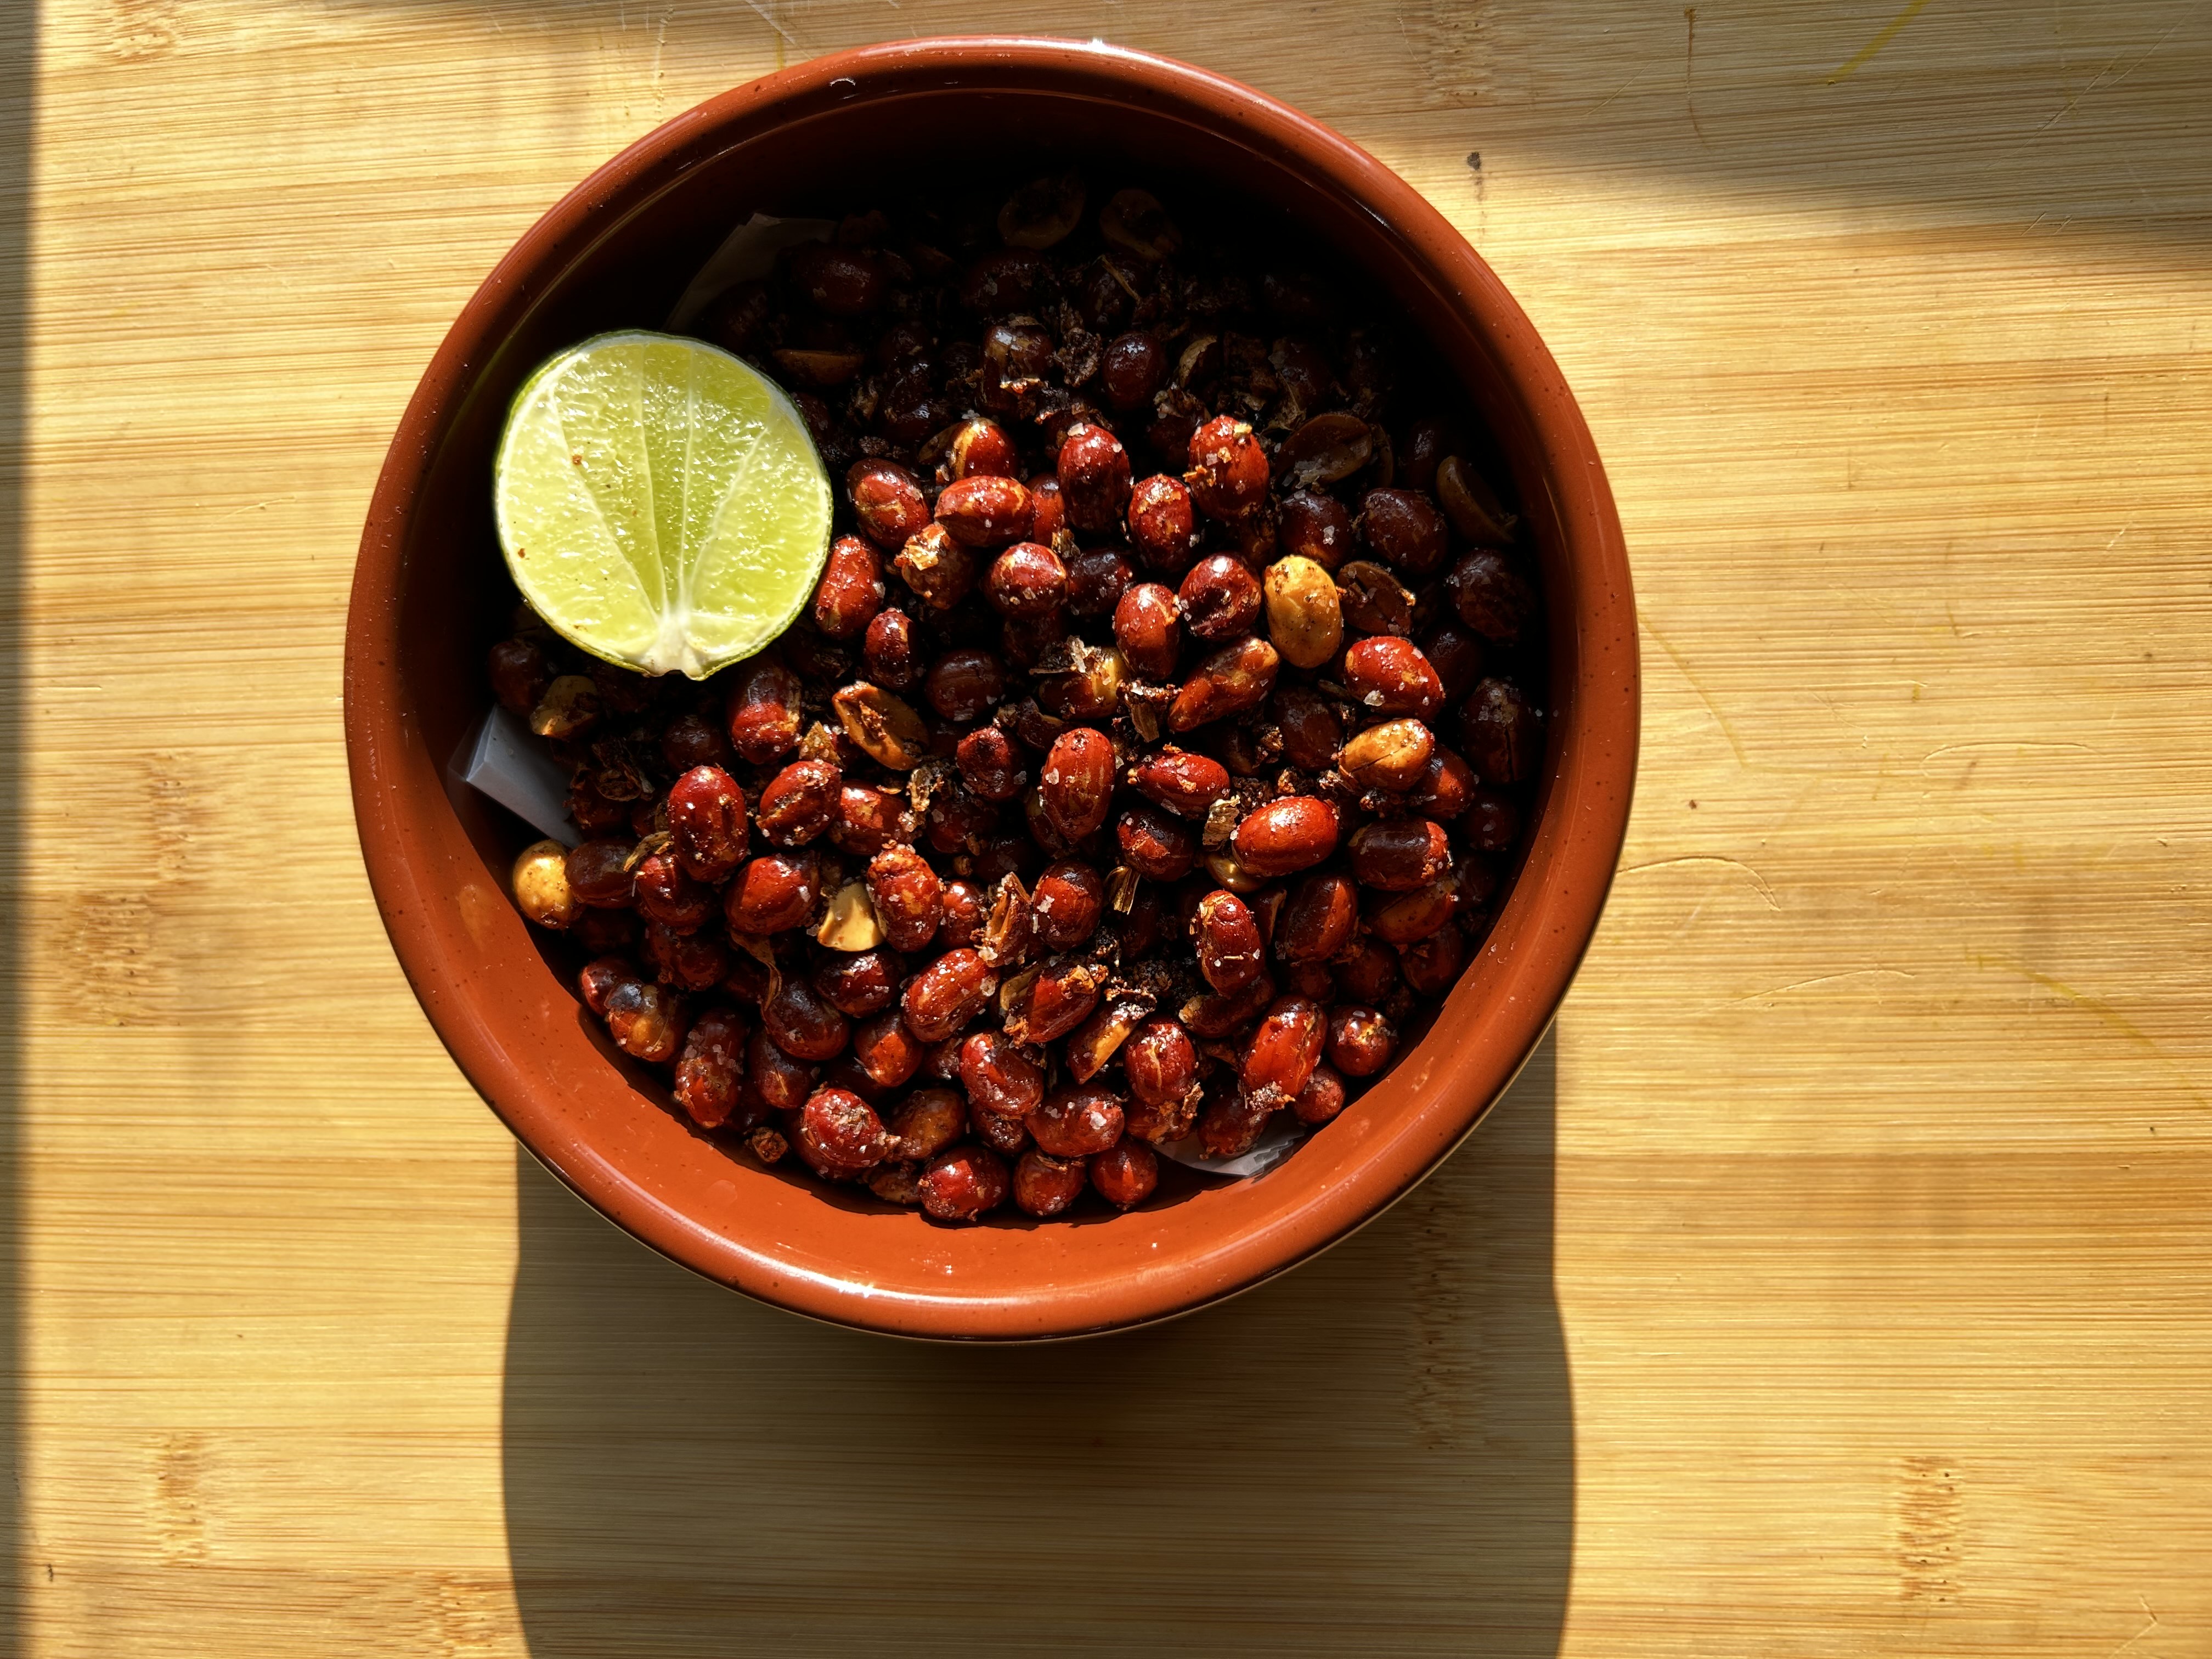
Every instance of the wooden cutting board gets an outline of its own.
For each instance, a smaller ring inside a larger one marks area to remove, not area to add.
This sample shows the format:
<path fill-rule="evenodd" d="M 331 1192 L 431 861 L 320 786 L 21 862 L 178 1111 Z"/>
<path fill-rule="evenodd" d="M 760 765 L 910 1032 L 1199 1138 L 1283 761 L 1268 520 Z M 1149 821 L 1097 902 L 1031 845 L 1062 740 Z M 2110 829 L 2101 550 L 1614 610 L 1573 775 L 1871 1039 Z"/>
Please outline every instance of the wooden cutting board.
<path fill-rule="evenodd" d="M 2148 0 L 2041 8 L 1992 0 L 1336 3 L 654 0 L 64 0 L 0 21 L 0 453 L 8 1164 L 0 1267 L 15 1572 L 0 1650 L 45 1656 L 946 1653 L 2200 1656 L 2212 1654 L 2212 910 L 2205 883 L 2212 783 L 2212 7 Z M 696 1283 L 597 1220 L 517 1154 L 433 1038 L 388 951 L 360 868 L 339 736 L 339 643 L 355 540 L 385 441 L 441 329 L 503 249 L 570 182 L 656 122 L 778 64 L 872 38 L 997 27 L 1105 36 L 1235 74 L 1328 120 L 1406 174 L 1478 242 L 1553 344 L 1606 453 L 1633 554 L 1648 678 L 1640 797 L 1612 908 L 1551 1042 L 1492 1121 L 1430 1184 L 1358 1239 L 1266 1291 L 1174 1327 L 1067 1350 L 945 1352 L 818 1329 Z"/>

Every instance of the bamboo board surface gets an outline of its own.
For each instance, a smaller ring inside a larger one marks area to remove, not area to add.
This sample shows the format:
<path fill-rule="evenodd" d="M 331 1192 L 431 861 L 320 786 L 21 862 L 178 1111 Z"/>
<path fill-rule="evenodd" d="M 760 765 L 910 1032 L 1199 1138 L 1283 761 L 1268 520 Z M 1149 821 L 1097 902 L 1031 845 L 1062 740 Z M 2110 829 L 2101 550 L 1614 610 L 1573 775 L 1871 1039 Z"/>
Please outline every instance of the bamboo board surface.
<path fill-rule="evenodd" d="M 2212 902 L 2205 882 L 2212 785 L 2212 7 L 1579 0 L 1335 5 L 656 0 L 67 0 L 0 20 L 0 554 L 5 554 L 8 1214 L 15 1570 L 0 1648 L 38 1656 L 1078 1652 L 1706 1656 L 2212 1655 Z M 338 654 L 355 539 L 386 439 L 446 322 L 516 234 L 575 179 L 655 123 L 778 64 L 869 39 L 991 28 L 1103 36 L 1222 70 L 1312 112 L 1397 167 L 1476 240 L 1558 354 L 1605 453 L 1634 559 L 1646 670 L 1644 761 L 1622 878 L 1557 1032 L 1492 1121 L 1416 1196 L 1337 1252 L 1237 1304 L 1162 1329 L 1065 1350 L 948 1352 L 818 1329 L 698 1284 L 602 1224 L 517 1154 L 432 1036 L 391 956 L 362 876 L 344 782 Z"/>

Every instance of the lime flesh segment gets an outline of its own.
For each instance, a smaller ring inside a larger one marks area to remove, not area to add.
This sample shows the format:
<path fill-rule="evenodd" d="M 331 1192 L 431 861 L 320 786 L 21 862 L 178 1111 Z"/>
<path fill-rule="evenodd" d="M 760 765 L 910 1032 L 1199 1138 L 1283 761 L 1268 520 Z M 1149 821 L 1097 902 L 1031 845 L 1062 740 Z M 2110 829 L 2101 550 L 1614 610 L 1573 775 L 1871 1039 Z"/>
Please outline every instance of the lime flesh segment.
<path fill-rule="evenodd" d="M 509 571 L 532 608 L 563 636 L 592 654 L 651 674 L 681 672 L 696 680 L 758 651 L 787 628 L 811 594 L 826 556 L 831 519 L 830 486 L 800 414 L 783 391 L 735 356 L 695 339 L 635 331 L 599 336 L 559 354 L 535 371 L 513 404 L 495 457 L 496 525 Z"/>

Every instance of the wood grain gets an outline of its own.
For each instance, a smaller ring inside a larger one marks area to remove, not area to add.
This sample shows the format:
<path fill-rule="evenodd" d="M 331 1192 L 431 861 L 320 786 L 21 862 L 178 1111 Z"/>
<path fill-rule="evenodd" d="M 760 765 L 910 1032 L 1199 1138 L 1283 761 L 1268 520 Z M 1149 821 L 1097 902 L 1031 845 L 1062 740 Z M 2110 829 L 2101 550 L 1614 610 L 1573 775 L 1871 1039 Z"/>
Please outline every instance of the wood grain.
<path fill-rule="evenodd" d="M 2212 1036 L 2206 1021 L 2212 416 L 2212 10 L 2173 3 L 1346 3 L 1311 7 L 770 0 L 244 3 L 73 0 L 0 21 L 8 145 L 0 239 L 0 449 L 6 450 L 9 917 L 16 1491 L 9 1650 L 57 1655 L 1064 1652 L 2203 1656 L 2212 1643 Z M 531 218 L 613 149 L 708 94 L 793 58 L 878 37 L 995 27 L 1093 35 L 1195 59 L 1303 106 L 1397 167 L 1469 234 L 1522 300 L 1577 387 L 1622 503 L 1645 631 L 1645 753 L 1636 817 L 1609 914 L 1550 1047 L 1486 1131 L 1396 1213 L 1289 1280 L 1193 1322 L 1065 1352 L 953 1353 L 848 1337 L 738 1303 L 643 1253 L 523 1163 L 442 1054 L 392 959 L 362 875 L 345 790 L 337 659 L 354 540 L 386 438 L 447 319 Z"/>

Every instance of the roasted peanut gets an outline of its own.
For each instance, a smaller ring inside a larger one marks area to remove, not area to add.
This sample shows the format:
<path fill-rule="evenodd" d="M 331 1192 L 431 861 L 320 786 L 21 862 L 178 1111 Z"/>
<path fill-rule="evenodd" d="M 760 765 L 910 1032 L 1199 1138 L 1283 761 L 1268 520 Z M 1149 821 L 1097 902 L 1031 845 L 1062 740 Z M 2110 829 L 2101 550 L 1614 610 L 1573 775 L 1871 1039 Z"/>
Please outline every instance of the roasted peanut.
<path fill-rule="evenodd" d="M 1347 777 L 1360 786 L 1401 794 L 1417 788 L 1426 775 L 1436 748 L 1433 735 L 1419 720 L 1403 719 L 1385 722 L 1359 733 L 1344 745 L 1338 763 Z"/>
<path fill-rule="evenodd" d="M 891 1156 L 901 1159 L 921 1160 L 930 1158 L 955 1143 L 969 1129 L 968 1112 L 958 1093 L 950 1088 L 917 1089 L 904 1103 L 883 1116 L 886 1129 L 897 1141 Z"/>
<path fill-rule="evenodd" d="M 817 994 L 841 1013 L 855 1019 L 866 1018 L 889 1007 L 896 998 L 904 967 L 896 956 L 880 948 L 833 958 L 816 969 L 811 981 Z"/>
<path fill-rule="evenodd" d="M 755 1031 L 746 1046 L 746 1087 L 750 1091 L 757 1091 L 768 1109 L 777 1111 L 798 1111 L 813 1088 L 817 1068 L 787 1054 L 772 1041 L 765 1030 Z"/>
<path fill-rule="evenodd" d="M 1347 1097 L 1343 1078 L 1326 1061 L 1316 1066 L 1304 1088 L 1290 1103 L 1290 1110 L 1300 1121 L 1316 1125 L 1331 1121 L 1343 1111 Z"/>
<path fill-rule="evenodd" d="M 994 561 L 984 580 L 985 598 L 1002 616 L 1027 617 L 1050 617 L 1067 599 L 1068 572 L 1060 557 L 1048 545 L 1025 540 L 1011 546 Z"/>
<path fill-rule="evenodd" d="M 1419 889 L 1403 894 L 1379 894 L 1362 915 L 1367 931 L 1382 942 L 1402 947 L 1421 940 L 1444 926 L 1457 910 L 1459 903 L 1457 884 L 1449 874 Z"/>
<path fill-rule="evenodd" d="M 1038 937 L 1048 949 L 1059 951 L 1072 950 L 1095 932 L 1104 909 L 1105 882 L 1091 866 L 1079 861 L 1061 860 L 1047 868 L 1036 883 L 1031 905 Z"/>
<path fill-rule="evenodd" d="M 1294 996 L 1280 999 L 1268 1011 L 1245 1050 L 1239 1073 L 1240 1087 L 1255 1105 L 1287 1106 L 1304 1087 L 1322 1056 L 1328 1033 L 1325 1010 L 1310 999 Z"/>
<path fill-rule="evenodd" d="M 1329 1016 L 1326 1051 L 1328 1061 L 1345 1077 L 1369 1077 L 1381 1071 L 1395 1054 L 1397 1031 L 1383 1016 L 1370 1007 L 1349 1006 L 1334 1009 Z"/>
<path fill-rule="evenodd" d="M 740 867 L 723 892 L 725 918 L 732 933 L 763 937 L 807 924 L 820 896 L 818 865 L 810 854 L 773 854 L 754 858 Z"/>
<path fill-rule="evenodd" d="M 516 858 L 511 872 L 511 889 L 518 908 L 528 921 L 555 931 L 568 928 L 580 918 L 586 908 L 570 888 L 568 875 L 568 850 L 561 842 L 548 839 L 531 844 Z"/>
<path fill-rule="evenodd" d="M 841 785 L 836 815 L 829 830 L 828 839 L 840 852 L 868 859 L 894 842 L 912 841 L 915 831 L 905 794 L 847 781 Z"/>
<path fill-rule="evenodd" d="M 1288 963 L 1316 963 L 1332 960 L 1351 946 L 1358 923 L 1358 901 L 1354 884 L 1340 872 L 1322 870 L 1305 878 L 1293 889 L 1277 919 L 1272 940 L 1276 957 Z"/>
<path fill-rule="evenodd" d="M 1356 633 L 1408 637 L 1413 633 L 1417 598 L 1385 565 L 1362 558 L 1347 562 L 1336 574 L 1344 620 Z"/>
<path fill-rule="evenodd" d="M 925 677 L 924 694 L 932 707 L 943 719 L 964 724 L 980 718 L 1005 696 L 1007 684 L 1005 668 L 994 654 L 980 649 L 957 648 L 939 655 Z"/>
<path fill-rule="evenodd" d="M 702 1012 L 686 1036 L 677 1064 L 673 1092 L 678 1102 L 697 1126 L 711 1129 L 726 1124 L 738 1107 L 744 1079 L 743 1052 L 747 1034 L 744 1021 L 732 1010 L 712 1007 Z"/>
<path fill-rule="evenodd" d="M 896 696 L 864 681 L 839 690 L 831 703 L 847 737 L 860 749 L 880 764 L 895 770 L 910 770 L 930 754 L 929 731 L 912 707 Z"/>
<path fill-rule="evenodd" d="M 902 611 L 887 609 L 878 615 L 865 630 L 862 656 L 866 677 L 878 685 L 892 690 L 904 690 L 918 684 L 924 668 L 918 653 L 914 620 Z"/>
<path fill-rule="evenodd" d="M 716 883 L 726 878 L 744 859 L 747 829 L 746 799 L 733 779 L 718 765 L 695 766 L 675 781 L 668 793 L 668 823 L 674 854 L 686 873 L 700 882 Z"/>
<path fill-rule="evenodd" d="M 1104 734 L 1089 727 L 1073 727 L 1056 738 L 1040 773 L 1039 787 L 1046 816 L 1064 841 L 1072 847 L 1098 830 L 1105 821 L 1115 783 L 1115 758 L 1112 744 Z"/>
<path fill-rule="evenodd" d="M 1439 677 L 1448 702 L 1456 702 L 1466 696 L 1482 676 L 1488 655 L 1482 640 L 1472 630 L 1455 622 L 1449 622 L 1434 628 L 1422 641 L 1422 647 Z"/>
<path fill-rule="evenodd" d="M 1427 718 L 1443 703 L 1443 687 L 1437 676 L 1419 648 L 1403 638 L 1382 636 L 1362 639 L 1346 650 L 1344 665 L 1344 682 L 1354 699 L 1376 713 Z"/>
<path fill-rule="evenodd" d="M 1065 1036 L 1079 1025 L 1099 1004 L 1104 973 L 1097 965 L 1067 957 L 1056 957 L 1024 975 L 1018 993 L 1005 1011 L 1004 1029 L 1008 1037 L 1024 1044 L 1045 1044 Z"/>
<path fill-rule="evenodd" d="M 1175 674 L 1182 644 L 1181 610 L 1176 592 L 1162 585 L 1150 582 L 1133 585 L 1122 593 L 1113 610 L 1113 628 L 1116 641 L 1127 663 L 1139 673 L 1153 679 L 1168 679 Z"/>
<path fill-rule="evenodd" d="M 852 1056 L 872 1083 L 880 1089 L 894 1089 L 907 1082 L 918 1071 L 924 1056 L 924 1047 L 906 1027 L 898 1012 L 887 1010 L 859 1026 L 852 1034 Z"/>
<path fill-rule="evenodd" d="M 778 1048 L 795 1059 L 817 1063 L 834 1059 L 846 1048 L 850 1028 L 845 1018 L 815 992 L 811 981 L 788 977 L 761 1007 L 762 1027 Z"/>
<path fill-rule="evenodd" d="M 999 1032 L 979 1032 L 967 1036 L 959 1047 L 958 1077 L 975 1112 L 1004 1117 L 1023 1117 L 1042 1103 L 1043 1096 L 1043 1072 L 1009 1038 Z"/>
<path fill-rule="evenodd" d="M 1106 428 L 1080 422 L 1069 429 L 1058 451 L 1056 473 L 1069 526 L 1078 531 L 1094 533 L 1111 532 L 1120 526 L 1131 498 L 1132 471 L 1128 456 L 1119 441 Z"/>
<path fill-rule="evenodd" d="M 857 537 L 843 536 L 834 541 L 814 594 L 811 614 L 817 628 L 830 639 L 848 639 L 861 634 L 885 603 L 888 593 L 881 556 L 875 549 Z"/>
<path fill-rule="evenodd" d="M 798 1147 L 814 1163 L 836 1175 L 855 1176 L 890 1157 L 897 1143 L 872 1109 L 857 1095 L 842 1089 L 826 1087 L 815 1091 L 806 1100 L 797 1123 Z"/>
<path fill-rule="evenodd" d="M 634 902 L 637 910 L 649 921 L 680 935 L 696 932 L 711 918 L 715 907 L 715 896 L 710 888 L 686 875 L 672 852 L 663 850 L 648 854 L 638 862 L 633 874 Z"/>
<path fill-rule="evenodd" d="M 1532 775 L 1540 757 L 1542 739 L 1535 711 L 1517 687 L 1503 679 L 1491 678 L 1480 681 L 1460 712 L 1460 732 L 1466 756 L 1486 784 L 1521 782 Z"/>
<path fill-rule="evenodd" d="M 1149 805 L 1132 805 L 1118 815 L 1115 826 L 1115 842 L 1122 864 L 1140 877 L 1160 883 L 1176 882 L 1190 873 L 1199 857 L 1199 836 L 1187 823 Z"/>
<path fill-rule="evenodd" d="M 1278 1103 L 1257 1099 L 1235 1088 L 1218 1092 L 1208 1099 L 1195 1127 L 1202 1153 L 1215 1158 L 1237 1158 L 1250 1151 L 1265 1128 Z"/>
<path fill-rule="evenodd" d="M 934 516 L 957 544 L 981 550 L 1002 548 L 1027 538 L 1034 520 L 1027 487 L 1016 478 L 992 476 L 967 477 L 948 485 L 938 498 Z"/>
<path fill-rule="evenodd" d="M 1279 662 L 1279 653 L 1266 641 L 1250 637 L 1233 641 L 1204 659 L 1185 683 L 1169 710 L 1168 728 L 1179 733 L 1255 707 L 1265 701 L 1273 686 Z"/>
<path fill-rule="evenodd" d="M 1093 1155 L 1089 1161 L 1089 1176 L 1093 1188 L 1118 1208 L 1127 1210 L 1143 1203 L 1158 1187 L 1158 1159 L 1151 1146 L 1139 1139 L 1126 1135 L 1114 1146 Z"/>
<path fill-rule="evenodd" d="M 632 844 L 624 841 L 594 838 L 568 850 L 564 860 L 564 874 L 569 892 L 579 903 L 596 908 L 627 908 L 634 902 L 634 882 L 630 864 Z"/>
<path fill-rule="evenodd" d="M 909 1030 L 924 1042 L 940 1042 L 956 1035 L 980 1013 L 997 988 L 998 976 L 976 950 L 964 947 L 946 951 L 906 986 L 901 1005 Z"/>
<path fill-rule="evenodd" d="M 1069 1073 L 1077 1083 L 1085 1082 L 1098 1073 L 1111 1059 L 1150 1012 L 1149 1001 L 1121 996 L 1103 1003 L 1067 1036 L 1066 1054 Z"/>
<path fill-rule="evenodd" d="M 1316 485 L 1339 483 L 1368 465 L 1375 452 L 1374 436 L 1366 422 L 1350 411 L 1340 410 L 1319 414 L 1305 422 L 1285 441 L 1274 460 L 1277 471 L 1296 489 L 1307 490 Z"/>
<path fill-rule="evenodd" d="M 1184 1003 L 1176 1012 L 1182 1024 L 1191 1035 L 1209 1042 L 1228 1038 L 1245 1030 L 1263 1014 L 1275 998 L 1276 987 L 1264 973 L 1233 995 L 1209 992 Z"/>
<path fill-rule="evenodd" d="M 607 1011 L 607 999 L 617 987 L 641 977 L 629 961 L 608 955 L 588 963 L 579 975 L 579 993 L 588 1010 L 604 1018 Z"/>
<path fill-rule="evenodd" d="M 1318 864 L 1335 850 L 1339 832 L 1339 813 L 1327 801 L 1310 796 L 1289 796 L 1267 803 L 1239 821 L 1231 843 L 1237 859 L 1246 870 L 1267 878 L 1290 874 Z"/>
<path fill-rule="evenodd" d="M 1446 587 L 1457 614 L 1466 625 L 1486 640 L 1505 644 L 1516 641 L 1535 608 L 1534 592 L 1501 553 L 1480 549 L 1461 556 L 1446 581 Z"/>
<path fill-rule="evenodd" d="M 741 667 L 729 695 L 726 713 L 729 738 L 741 757 L 753 765 L 766 765 L 797 746 L 801 730 L 803 687 L 797 676 L 778 661 L 757 659 Z"/>
<path fill-rule="evenodd" d="M 949 612 L 969 594 L 978 579 L 980 565 L 975 553 L 954 538 L 942 523 L 933 522 L 924 526 L 901 545 L 893 563 L 903 583 L 934 613 Z M 866 649 L 876 644 L 872 623 L 863 646 Z"/>
<path fill-rule="evenodd" d="M 1242 899 L 1224 890 L 1217 890 L 1200 899 L 1192 926 L 1200 972 L 1216 992 L 1231 995 L 1244 988 L 1264 972 L 1264 947 L 1258 923 Z"/>
<path fill-rule="evenodd" d="M 945 447 L 945 477 L 952 482 L 978 477 L 1014 477 L 1019 461 L 1013 441 L 999 424 L 984 417 L 972 417 L 959 423 L 951 433 Z"/>
<path fill-rule="evenodd" d="M 1189 470 L 1183 479 L 1198 509 L 1219 520 L 1234 521 L 1248 516 L 1265 501 L 1270 479 L 1270 465 L 1265 451 L 1249 425 L 1230 416 L 1218 416 L 1200 426 L 1190 438 L 1188 453 Z"/>
<path fill-rule="evenodd" d="M 1240 560 L 1226 555 L 1218 555 L 1198 561 L 1183 577 L 1176 596 L 1182 625 L 1192 636 L 1212 643 L 1248 633 L 1257 621 L 1262 605 L 1261 584 Z"/>
<path fill-rule="evenodd" d="M 1457 981 L 1467 960 L 1467 940 L 1457 927 L 1440 927 L 1422 938 L 1400 947 L 1398 963 L 1407 987 L 1418 995 L 1435 997 L 1445 994 Z"/>
<path fill-rule="evenodd" d="M 1028 1214 L 1043 1219 L 1065 1211 L 1084 1191 L 1087 1169 L 1083 1160 L 1054 1158 L 1034 1147 L 1022 1153 L 1012 1174 L 1012 1194 L 1016 1206 Z"/>
<path fill-rule="evenodd" d="M 887 942 L 893 950 L 910 954 L 926 948 L 936 933 L 943 918 L 943 888 L 940 878 L 923 857 L 908 845 L 888 847 L 871 860 L 866 874 L 866 890 Z"/>
<path fill-rule="evenodd" d="M 1189 489 L 1181 480 L 1162 473 L 1142 480 L 1133 485 L 1127 513 L 1129 538 L 1146 568 L 1164 575 L 1179 577 L 1194 560 L 1199 544 L 1195 512 Z"/>
<path fill-rule="evenodd" d="M 865 459 L 854 464 L 847 474 L 847 489 L 863 535 L 880 548 L 896 550 L 930 520 L 930 512 L 919 482 L 908 469 L 892 461 Z"/>
<path fill-rule="evenodd" d="M 1203 820 L 1213 803 L 1229 793 L 1231 780 L 1225 769 L 1212 757 L 1172 748 L 1144 758 L 1130 769 L 1129 783 L 1148 799 L 1182 817 Z"/>
<path fill-rule="evenodd" d="M 997 1207 L 1006 1200 L 1010 1182 L 1004 1163 L 988 1149 L 963 1146 L 948 1149 L 927 1163 L 919 1181 L 924 1212 L 939 1220 L 969 1220 Z"/>
<path fill-rule="evenodd" d="M 489 654 L 489 672 L 495 698 L 507 712 L 526 721 L 539 703 L 554 678 L 544 652 L 533 641 L 514 637 L 494 645 Z"/>
<path fill-rule="evenodd" d="M 612 1039 L 625 1053 L 640 1060 L 659 1062 L 675 1058 L 687 1029 L 680 996 L 665 987 L 632 979 L 615 985 L 607 994 L 605 1016 Z"/>
<path fill-rule="evenodd" d="M 1447 834 L 1439 824 L 1423 819 L 1398 818 L 1367 824 L 1353 834 L 1349 848 L 1353 873 L 1361 885 L 1385 891 L 1407 893 L 1433 882 L 1451 867 L 1451 858 Z"/>
<path fill-rule="evenodd" d="M 1467 540 L 1487 546 L 1503 545 L 1511 539 L 1514 520 L 1480 472 L 1462 456 L 1451 455 L 1438 463 L 1434 480 L 1437 496 L 1454 529 Z"/>
<path fill-rule="evenodd" d="M 979 799 L 1001 803 L 1017 798 L 1026 785 L 1028 774 L 1022 763 L 1021 752 L 1007 732 L 994 726 L 985 726 L 963 736 L 955 750 L 955 760 L 963 782 Z"/>
<path fill-rule="evenodd" d="M 599 690 L 591 678 L 580 675 L 562 675 L 551 679 L 528 718 L 529 728 L 538 737 L 558 740 L 581 737 L 593 727 L 601 718 L 602 706 Z"/>
<path fill-rule="evenodd" d="M 1121 1139 L 1126 1120 L 1122 1103 L 1112 1091 L 1093 1085 L 1081 1085 L 1054 1091 L 1025 1117 L 1025 1125 L 1040 1151 L 1058 1158 L 1081 1158 L 1108 1149 Z"/>
<path fill-rule="evenodd" d="M 1265 597 L 1270 639 L 1283 659 L 1297 668 L 1318 668 L 1334 656 L 1343 641 L 1343 621 L 1337 589 L 1326 568 L 1308 558 L 1294 556 L 1278 560 L 1265 573 Z"/>
<path fill-rule="evenodd" d="M 1425 495 L 1410 489 L 1383 489 L 1369 491 L 1363 500 L 1358 524 L 1364 540 L 1379 558 L 1396 568 L 1417 575 L 1426 575 L 1441 567 L 1449 548 L 1449 532 L 1443 516 Z"/>

